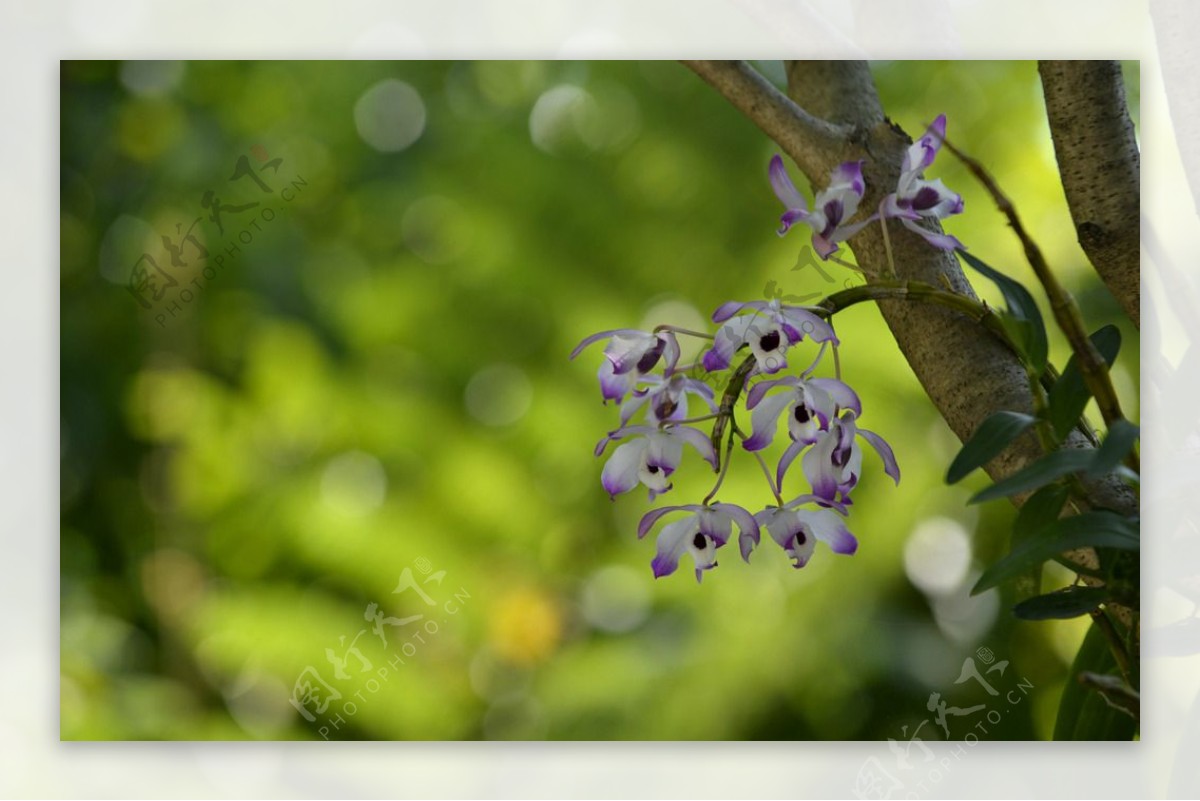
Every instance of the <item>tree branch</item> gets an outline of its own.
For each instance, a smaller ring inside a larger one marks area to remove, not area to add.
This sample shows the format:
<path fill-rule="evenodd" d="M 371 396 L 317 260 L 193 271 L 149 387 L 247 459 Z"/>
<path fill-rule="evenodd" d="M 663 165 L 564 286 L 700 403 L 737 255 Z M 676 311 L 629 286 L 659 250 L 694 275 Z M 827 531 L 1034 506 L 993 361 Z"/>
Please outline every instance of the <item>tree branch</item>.
<path fill-rule="evenodd" d="M 1114 61 L 1040 61 L 1038 67 L 1044 91 L 1046 109 L 1062 181 L 1080 244 L 1098 273 L 1135 325 L 1140 327 L 1139 305 L 1140 301 L 1140 159 L 1133 126 L 1127 109 L 1120 65 Z"/>
<path fill-rule="evenodd" d="M 839 151 L 846 136 L 846 129 L 813 116 L 790 100 L 746 63 L 739 61 L 682 61 L 685 65 L 714 88 L 784 150 L 806 174 L 820 173 L 833 154 Z"/>
<path fill-rule="evenodd" d="M 785 65 L 789 88 L 803 86 L 803 106 L 812 113 L 834 123 L 841 123 L 856 126 L 869 126 L 884 121 L 884 114 L 870 73 L 864 61 L 790 61 Z M 851 104 L 844 102 L 846 97 L 858 98 L 858 102 Z M 798 101 L 799 92 L 794 92 L 792 99 Z"/>

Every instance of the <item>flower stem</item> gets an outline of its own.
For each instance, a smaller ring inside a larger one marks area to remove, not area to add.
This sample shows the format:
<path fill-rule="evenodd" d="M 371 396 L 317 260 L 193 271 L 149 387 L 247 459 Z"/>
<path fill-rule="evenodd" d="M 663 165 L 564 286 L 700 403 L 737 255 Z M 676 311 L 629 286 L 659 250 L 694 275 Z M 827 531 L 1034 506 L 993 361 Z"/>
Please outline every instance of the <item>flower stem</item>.
<path fill-rule="evenodd" d="M 816 357 L 810 365 L 802 372 L 800 377 L 803 379 L 807 379 L 814 371 L 823 357 L 828 345 L 828 342 L 822 342 L 820 348 Z"/>
<path fill-rule="evenodd" d="M 762 470 L 778 506 L 782 507 L 784 504 L 781 497 L 780 492 L 770 474 L 769 468 L 759 451 L 755 451 L 754 455 Z M 733 433 L 744 440 L 748 437 L 738 429 L 735 422 L 733 429 Z"/>
<path fill-rule="evenodd" d="M 836 256 L 828 256 L 829 260 L 858 273 L 865 275 L 874 275 L 860 266 L 849 262 Z"/>
<path fill-rule="evenodd" d="M 880 203 L 880 214 L 879 218 L 889 271 L 889 275 L 895 277 L 896 273 L 892 250 L 890 242 L 890 238 L 887 227 L 887 219 L 883 214 L 883 202 Z"/>
<path fill-rule="evenodd" d="M 816 313 L 829 317 L 858 303 L 885 300 L 908 300 L 931 303 L 958 311 L 978 323 L 1012 349 L 1015 353 L 1019 353 L 1009 338 L 998 316 L 985 304 L 959 294 L 941 289 L 929 283 L 912 280 L 882 281 L 849 288 L 827 296 L 822 302 L 813 308 Z"/>
<path fill-rule="evenodd" d="M 653 330 L 654 333 L 665 331 L 692 336 L 705 339 L 710 341 L 715 339 L 714 335 L 683 328 L 671 325 L 664 324 L 656 326 Z"/>

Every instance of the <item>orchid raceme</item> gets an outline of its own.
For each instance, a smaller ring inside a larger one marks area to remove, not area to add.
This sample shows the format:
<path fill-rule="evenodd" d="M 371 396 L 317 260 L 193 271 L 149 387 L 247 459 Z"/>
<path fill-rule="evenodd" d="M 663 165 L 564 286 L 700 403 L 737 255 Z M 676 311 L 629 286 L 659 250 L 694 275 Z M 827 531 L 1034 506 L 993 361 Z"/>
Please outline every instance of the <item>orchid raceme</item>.
<path fill-rule="evenodd" d="M 782 237 L 796 222 L 802 222 L 812 229 L 812 246 L 823 259 L 827 259 L 839 249 L 839 243 L 848 239 L 876 219 L 875 215 L 857 223 L 850 224 L 846 222 L 855 215 L 865 191 L 865 184 L 862 174 L 862 161 L 847 162 L 840 165 L 834 170 L 828 187 L 816 195 L 813 211 L 809 211 L 804 198 L 791 181 L 781 157 L 777 155 L 771 159 L 769 167 L 769 180 L 776 195 L 787 209 L 781 217 L 781 226 L 778 232 Z"/>
<path fill-rule="evenodd" d="M 657 552 L 652 562 L 652 570 L 656 578 L 668 575 L 674 572 L 683 553 L 688 552 L 694 561 L 697 581 L 701 580 L 703 571 L 717 567 L 716 551 L 727 543 L 735 522 L 739 529 L 739 548 L 744 559 L 749 560 L 749 555 L 759 541 L 759 527 L 753 515 L 741 507 L 730 504 L 714 503 L 709 505 L 689 505 L 662 507 L 646 514 L 639 523 L 638 538 L 644 537 L 659 519 L 672 512 L 687 511 L 689 516 L 663 526 L 657 538 Z"/>
<path fill-rule="evenodd" d="M 923 136 L 907 150 L 902 163 L 901 174 L 896 191 L 885 198 L 880 207 L 883 217 L 899 219 L 902 225 L 920 236 L 935 247 L 945 250 L 964 249 L 962 243 L 953 236 L 930 231 L 918 224 L 922 220 L 939 220 L 963 212 L 963 201 L 960 195 L 950 191 L 940 179 L 929 181 L 923 178 L 923 171 L 932 165 L 945 137 L 946 119 L 944 114 L 938 116 Z"/>
<path fill-rule="evenodd" d="M 572 359 L 590 344 L 607 340 L 599 374 L 603 399 L 619 402 L 617 427 L 596 444 L 595 456 L 602 457 L 610 442 L 619 442 L 601 469 L 601 484 L 612 499 L 643 484 L 651 501 L 671 489 L 687 443 L 717 472 L 714 486 L 700 504 L 669 505 L 644 514 L 637 533 L 642 539 L 669 513 L 682 516 L 661 526 L 651 567 L 656 579 L 675 573 L 685 552 L 690 556 L 698 579 L 717 565 L 717 555 L 737 527 L 740 555 L 748 560 L 764 529 L 798 569 L 810 561 L 818 542 L 825 542 L 835 554 L 855 554 L 859 543 L 847 526 L 852 493 L 861 479 L 863 456 L 858 438 L 866 440 L 882 459 L 884 472 L 898 483 L 900 475 L 894 453 L 881 436 L 857 426 L 864 409 L 858 394 L 842 377 L 838 338 L 829 319 L 841 306 L 827 302 L 816 306 L 786 305 L 777 297 L 763 301 L 726 301 L 712 313 L 713 333 L 662 324 L 650 331 L 615 329 L 588 336 L 572 351 Z M 850 224 L 866 191 L 861 162 L 847 162 L 835 170 L 829 186 L 818 193 L 812 212 L 791 182 L 779 157 L 773 158 L 770 169 L 771 184 L 787 208 L 780 233 L 801 221 L 812 229 L 815 250 L 826 259 L 848 238 L 880 215 Z M 923 177 L 923 170 L 932 163 L 945 130 L 943 117 L 908 151 L 900 184 L 879 208 L 909 225 L 923 219 L 937 219 L 961 211 L 961 199 Z M 754 515 L 741 505 L 713 501 L 727 476 L 735 452 L 758 463 L 753 470 L 767 483 L 775 504 Z M 798 458 L 810 490 L 784 503 L 783 487 L 787 471 Z M 679 335 L 699 337 L 711 343 L 694 364 L 680 366 Z M 788 440 L 773 474 L 762 452 L 773 444 L 785 414 Z M 727 369 L 724 389 L 716 392 L 710 383 Z M 832 375 L 816 373 L 830 366 L 822 357 L 832 351 Z M 711 420 L 711 435 L 692 426 Z M 794 349 L 804 357 L 794 366 L 788 365 Z M 687 374 L 701 369 L 707 374 L 705 382 Z"/>
<path fill-rule="evenodd" d="M 767 508 L 755 515 L 755 520 L 788 555 L 793 561 L 793 567 L 798 569 L 806 566 L 814 551 L 817 541 L 825 542 L 834 553 L 853 556 L 858 546 L 858 541 L 845 525 L 843 515 L 829 508 L 811 509 L 791 508 L 810 499 L 803 496 L 783 506 Z"/>
<path fill-rule="evenodd" d="M 654 333 L 631 329 L 616 329 L 597 333 L 586 338 L 572 351 L 570 358 L 574 359 L 588 346 L 607 337 L 609 342 L 604 351 L 605 360 L 601 365 L 598 374 L 604 401 L 614 400 L 619 403 L 634 389 L 638 377 L 649 373 L 663 359 L 668 372 L 674 369 L 680 354 L 678 341 L 672 332 Z"/>
<path fill-rule="evenodd" d="M 817 499 L 849 505 L 849 494 L 861 477 L 862 451 L 855 438 L 860 435 L 875 449 L 884 463 L 885 473 L 899 484 L 900 472 L 893 451 L 883 438 L 873 432 L 857 427 L 855 411 L 847 410 L 839 417 L 832 420 L 827 431 L 822 432 L 811 446 L 801 442 L 793 442 L 781 458 L 777 472 L 777 485 L 781 486 L 786 472 L 798 454 L 805 452 L 800 466 Z"/>
<path fill-rule="evenodd" d="M 622 428 L 610 433 L 596 445 L 595 454 L 600 457 L 609 442 L 634 435 L 635 439 L 618 446 L 605 464 L 601 478 L 605 490 L 613 497 L 633 489 L 639 482 L 648 488 L 651 500 L 672 488 L 670 478 L 681 462 L 684 442 L 690 445 L 716 469 L 717 458 L 710 440 L 704 433 L 685 425 L 673 425 L 663 428 L 641 425 L 635 425 Z"/>
<path fill-rule="evenodd" d="M 788 428 L 792 439 L 803 446 L 816 442 L 821 432 L 826 431 L 842 409 L 852 410 L 856 415 L 861 414 L 861 404 L 855 391 L 842 381 L 831 378 L 809 378 L 787 376 L 777 379 L 761 381 L 754 385 L 747 397 L 747 408 L 752 410 L 752 435 L 742 443 L 746 450 L 755 451 L 767 447 L 774 438 L 779 416 L 786 409 L 788 413 Z M 788 392 L 767 393 L 778 388 L 786 388 Z"/>
<path fill-rule="evenodd" d="M 719 307 L 712 316 L 713 323 L 724 323 L 715 336 L 714 345 L 703 355 L 703 366 L 710 372 L 728 368 L 736 351 L 744 345 L 748 345 L 756 360 L 757 372 L 771 374 L 787 367 L 786 350 L 807 336 L 816 342 L 839 342 L 831 326 L 817 314 L 805 307 L 784 305 L 776 298 L 769 301 L 728 302 Z M 749 312 L 734 317 L 740 311 Z"/>

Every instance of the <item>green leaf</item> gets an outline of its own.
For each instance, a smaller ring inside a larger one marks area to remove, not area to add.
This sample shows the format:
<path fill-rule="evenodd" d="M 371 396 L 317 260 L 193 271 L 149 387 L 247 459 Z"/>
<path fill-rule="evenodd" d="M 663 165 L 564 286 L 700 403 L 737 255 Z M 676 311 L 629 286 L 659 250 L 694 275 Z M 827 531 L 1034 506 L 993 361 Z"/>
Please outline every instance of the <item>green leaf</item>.
<path fill-rule="evenodd" d="M 1039 488 L 1065 475 L 1091 468 L 1097 451 L 1090 449 L 1069 449 L 1054 452 L 1042 457 L 1037 461 L 1005 479 L 979 492 L 968 501 L 971 505 Z"/>
<path fill-rule="evenodd" d="M 1060 703 L 1054 733 L 1054 739 L 1071 741 L 1088 740 L 1131 740 L 1137 729 L 1136 722 L 1126 714 L 1111 707 L 1100 694 L 1080 684 L 1078 678 L 1081 673 L 1088 672 L 1110 675 L 1116 674 L 1118 670 L 1107 641 L 1097 626 L 1092 624 L 1072 665 Z"/>
<path fill-rule="evenodd" d="M 1092 611 L 1109 598 L 1108 588 L 1102 587 L 1072 586 L 1050 593 L 1034 597 L 1017 604 L 1013 609 L 1014 615 L 1020 619 L 1029 620 L 1066 619 L 1077 617 Z"/>
<path fill-rule="evenodd" d="M 1011 550 L 1020 547 L 1038 532 L 1058 519 L 1068 496 L 1068 489 L 1058 484 L 1052 484 L 1040 489 L 1029 498 L 1020 509 L 1013 526 L 1011 540 Z M 1039 594 L 1041 585 L 1042 565 L 1040 563 L 1027 569 L 1018 579 L 1016 586 L 1016 596 L 1019 601 Z"/>
<path fill-rule="evenodd" d="M 947 471 L 946 483 L 953 484 L 959 481 L 975 469 L 983 465 L 998 454 L 1022 433 L 1036 422 L 1036 418 L 1029 415 L 1008 411 L 1002 411 L 993 414 L 984 420 L 957 455 Z"/>
<path fill-rule="evenodd" d="M 1013 324 L 1005 326 L 1037 376 L 1045 370 L 1048 349 L 1046 331 L 1041 314 L 1032 296 L 1023 285 L 991 267 L 966 251 L 958 250 L 957 255 L 970 266 L 994 282 L 1004 296 L 1009 317 Z"/>
<path fill-rule="evenodd" d="M 1094 477 L 1102 475 L 1116 468 L 1125 458 L 1130 451 L 1140 435 L 1140 428 L 1127 420 L 1122 419 L 1115 422 L 1108 432 L 1104 441 L 1101 446 L 1096 452 L 1092 466 L 1088 469 L 1088 474 Z"/>
<path fill-rule="evenodd" d="M 1053 427 L 1056 437 L 1061 441 L 1077 423 L 1083 412 L 1091 395 L 1087 388 L 1079 369 L 1077 360 L 1073 355 L 1048 394 L 1048 417 Z M 1093 333 L 1089 338 L 1109 367 L 1114 363 L 1120 349 L 1121 339 L 1120 331 L 1114 326 L 1107 325 Z"/>
<path fill-rule="evenodd" d="M 1124 550 L 1139 550 L 1140 538 L 1137 521 L 1106 511 L 1091 511 L 1072 517 L 1057 520 L 1041 529 L 1007 556 L 987 568 L 972 590 L 972 595 L 980 593 L 1014 577 L 1034 566 L 1041 564 L 1061 552 L 1088 546 Z"/>

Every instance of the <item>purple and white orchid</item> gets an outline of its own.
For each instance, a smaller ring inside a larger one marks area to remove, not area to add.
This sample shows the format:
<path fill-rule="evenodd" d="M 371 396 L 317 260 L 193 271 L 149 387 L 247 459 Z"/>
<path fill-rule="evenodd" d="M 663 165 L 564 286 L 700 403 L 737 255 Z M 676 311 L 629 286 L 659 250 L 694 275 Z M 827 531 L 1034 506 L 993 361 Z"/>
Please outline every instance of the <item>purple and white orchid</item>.
<path fill-rule="evenodd" d="M 667 373 L 673 370 L 680 356 L 680 347 L 674 334 L 670 331 L 654 333 L 631 329 L 616 329 L 597 333 L 585 338 L 572 352 L 569 358 L 573 359 L 588 346 L 607 337 L 609 342 L 604 351 L 605 360 L 601 365 L 598 374 L 604 401 L 613 400 L 620 403 L 629 392 L 633 390 L 639 377 L 648 374 L 663 358 Z"/>
<path fill-rule="evenodd" d="M 686 550 L 694 561 L 697 581 L 701 580 L 703 572 L 717 566 L 716 550 L 725 545 L 732 533 L 733 523 L 739 527 L 739 548 L 744 559 L 748 561 L 750 553 L 760 540 L 759 527 L 753 515 L 739 506 L 721 503 L 713 503 L 708 505 L 686 505 L 665 507 L 650 511 L 641 519 L 638 529 L 639 539 L 645 536 L 659 519 L 672 512 L 687 511 L 689 516 L 663 526 L 657 538 L 657 552 L 651 564 L 654 576 L 658 578 L 671 574 L 677 569 L 680 557 Z"/>
<path fill-rule="evenodd" d="M 647 409 L 647 422 L 652 424 L 688 419 L 688 394 L 698 395 L 714 414 L 717 410 L 713 387 L 677 372 L 666 379 L 657 375 L 644 375 L 638 381 L 649 386 L 633 390 L 630 398 L 621 404 L 620 424 L 624 426 L 644 405 Z"/>
<path fill-rule="evenodd" d="M 909 147 L 903 159 L 900 178 L 895 192 L 887 196 L 881 204 L 880 210 L 884 217 L 899 219 L 902 225 L 922 237 L 933 246 L 944 250 L 965 249 L 961 242 L 952 235 L 935 233 L 917 224 L 922 220 L 939 220 L 963 212 L 963 201 L 960 195 L 950 191 L 939 178 L 931 182 L 922 177 L 924 170 L 932 165 L 945 137 L 946 119 L 944 114 L 938 116 L 919 140 Z"/>
<path fill-rule="evenodd" d="M 746 405 L 751 411 L 752 435 L 743 442 L 743 447 L 751 452 L 768 447 L 774 437 L 779 416 L 786 409 L 788 413 L 788 429 L 792 440 L 802 446 L 816 442 L 820 433 L 829 429 L 830 424 L 843 409 L 849 409 L 857 415 L 861 414 L 861 403 L 855 391 L 842 381 L 831 378 L 810 378 L 788 376 L 777 379 L 760 381 L 749 392 Z M 768 395 L 769 390 L 785 387 L 790 391 Z"/>
<path fill-rule="evenodd" d="M 825 542 L 833 552 L 845 555 L 854 555 L 858 546 L 857 540 L 844 524 L 842 516 L 831 509 L 805 509 L 792 507 L 808 499 L 803 496 L 785 505 L 778 507 L 769 507 L 755 515 L 755 520 L 793 560 L 793 568 L 803 568 L 811 558 L 818 540 Z"/>
<path fill-rule="evenodd" d="M 726 323 L 718 330 L 712 347 L 704 353 L 702 361 L 704 368 L 711 372 L 728 368 L 736 351 L 747 344 L 756 358 L 757 372 L 767 374 L 775 373 L 787 366 L 786 352 L 789 347 L 803 340 L 806 335 L 816 342 L 829 341 L 836 345 L 838 341 L 832 327 L 824 320 L 806 307 L 782 305 L 778 298 L 768 301 L 728 302 L 719 307 L 712 316 L 713 323 Z M 754 312 L 733 317 L 741 310 L 749 310 Z"/>
<path fill-rule="evenodd" d="M 682 460 L 683 444 L 688 442 L 716 471 L 718 462 L 712 443 L 702 432 L 684 425 L 674 425 L 661 429 L 655 426 L 635 425 L 625 427 L 610 433 L 598 443 L 595 449 L 595 456 L 601 456 L 608 443 L 632 435 L 636 438 L 617 447 L 603 468 L 601 479 L 603 486 L 612 498 L 634 488 L 639 482 L 648 488 L 650 500 L 672 489 L 670 478 Z"/>
<path fill-rule="evenodd" d="M 840 165 L 833 172 L 829 186 L 816 195 L 813 211 L 809 211 L 805 199 L 792 182 L 781 157 L 777 155 L 771 159 L 769 167 L 769 180 L 776 195 L 787 209 L 781 217 L 780 236 L 784 235 L 796 222 L 803 222 L 812 229 L 812 246 L 822 259 L 827 259 L 840 248 L 838 243 L 848 239 L 878 217 L 873 215 L 865 220 L 851 224 L 847 223 L 856 213 L 865 191 L 865 184 L 862 174 L 862 161 L 847 162 Z"/>
<path fill-rule="evenodd" d="M 812 489 L 814 498 L 820 502 L 850 504 L 849 495 L 861 476 L 862 451 L 856 440 L 856 434 L 866 440 L 882 458 L 886 474 L 899 484 L 900 472 L 892 449 L 884 439 L 873 432 L 856 427 L 856 412 L 848 408 L 841 416 L 831 420 L 827 431 L 822 432 L 812 447 L 800 442 L 793 442 L 781 458 L 777 472 L 777 483 L 781 486 L 785 473 L 796 457 L 807 448 L 801 463 L 802 470 Z"/>

